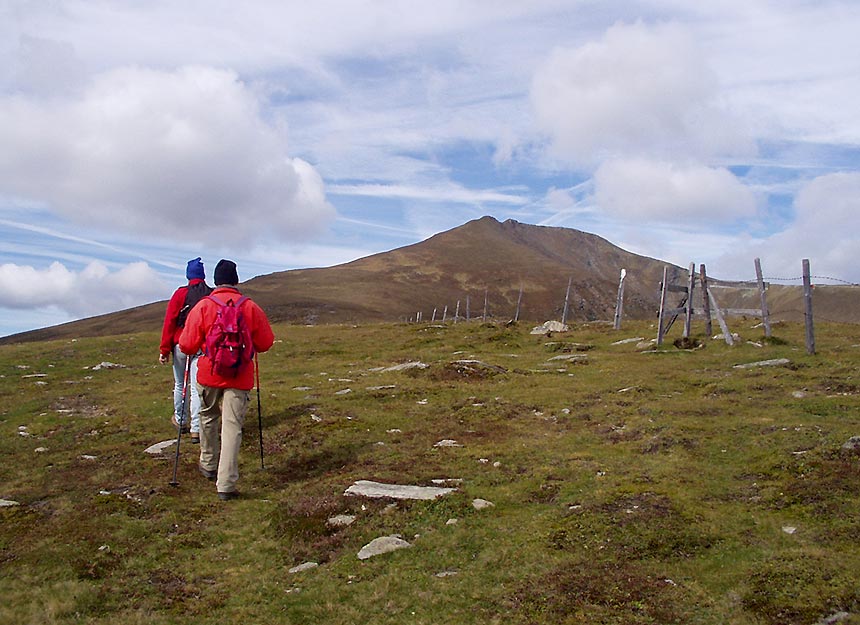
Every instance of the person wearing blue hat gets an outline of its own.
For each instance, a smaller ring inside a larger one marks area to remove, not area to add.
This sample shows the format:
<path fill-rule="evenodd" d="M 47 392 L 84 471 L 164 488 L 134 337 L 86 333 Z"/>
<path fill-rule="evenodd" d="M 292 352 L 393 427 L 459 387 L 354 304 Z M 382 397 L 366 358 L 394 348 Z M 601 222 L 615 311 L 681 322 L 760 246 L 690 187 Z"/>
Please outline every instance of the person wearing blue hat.
<path fill-rule="evenodd" d="M 200 419 L 199 421 L 200 397 L 196 388 L 197 361 L 199 354 L 187 356 L 177 346 L 189 312 L 199 301 L 211 293 L 213 289 L 205 283 L 205 272 L 201 257 L 188 261 L 186 271 L 187 284 L 178 288 L 169 300 L 163 324 L 159 358 L 160 363 L 167 364 L 172 353 L 174 382 L 173 396 L 174 404 L 173 425 L 185 432 L 191 432 L 191 443 L 199 443 Z M 184 406 L 190 406 L 190 424 L 184 413 Z M 183 402 L 186 393 L 190 402 Z M 186 369 L 189 374 L 186 380 Z"/>

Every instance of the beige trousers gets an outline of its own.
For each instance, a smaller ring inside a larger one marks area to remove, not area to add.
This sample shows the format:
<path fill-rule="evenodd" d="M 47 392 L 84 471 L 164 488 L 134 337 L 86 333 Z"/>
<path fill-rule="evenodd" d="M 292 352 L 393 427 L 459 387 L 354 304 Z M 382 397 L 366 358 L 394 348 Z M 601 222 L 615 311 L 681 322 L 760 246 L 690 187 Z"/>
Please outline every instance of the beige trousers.
<path fill-rule="evenodd" d="M 200 412 L 200 466 L 207 471 L 217 471 L 217 492 L 233 492 L 237 490 L 236 485 L 239 476 L 238 467 L 238 459 L 242 436 L 242 430 L 249 403 L 249 391 L 228 388 L 224 389 L 204 386 L 197 384 L 201 399 Z"/>

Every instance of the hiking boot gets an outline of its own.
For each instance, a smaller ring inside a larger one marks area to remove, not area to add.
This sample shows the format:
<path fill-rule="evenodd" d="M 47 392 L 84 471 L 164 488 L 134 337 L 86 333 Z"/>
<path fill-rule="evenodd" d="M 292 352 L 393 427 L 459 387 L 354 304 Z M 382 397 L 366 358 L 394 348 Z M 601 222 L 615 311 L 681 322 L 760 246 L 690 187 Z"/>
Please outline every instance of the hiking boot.
<path fill-rule="evenodd" d="M 199 432 L 192 432 L 191 435 L 190 439 L 192 444 L 199 444 L 200 440 L 200 437 Z"/>
<path fill-rule="evenodd" d="M 181 430 L 181 434 L 186 434 L 190 432 L 190 426 L 186 425 L 182 425 Z M 171 419 L 171 421 L 174 427 L 178 429 L 180 426 L 177 420 L 175 414 Z"/>
<path fill-rule="evenodd" d="M 208 470 L 203 467 L 198 465 L 200 473 L 207 479 L 211 481 L 216 480 L 217 476 L 217 471 Z"/>
<path fill-rule="evenodd" d="M 235 499 L 237 499 L 240 495 L 238 491 L 230 491 L 228 492 L 218 492 L 217 494 L 220 501 L 229 501 Z"/>

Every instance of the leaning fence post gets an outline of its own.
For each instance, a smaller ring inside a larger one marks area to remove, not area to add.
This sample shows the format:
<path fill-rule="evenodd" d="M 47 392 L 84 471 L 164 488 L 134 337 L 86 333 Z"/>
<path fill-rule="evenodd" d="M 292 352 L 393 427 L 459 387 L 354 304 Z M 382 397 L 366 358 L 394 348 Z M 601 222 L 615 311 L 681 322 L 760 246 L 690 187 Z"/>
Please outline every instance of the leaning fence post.
<path fill-rule="evenodd" d="M 802 263 L 803 273 L 803 293 L 805 309 L 806 343 L 807 352 L 810 354 L 815 354 L 815 345 L 813 319 L 812 294 L 812 289 L 810 273 L 810 265 L 808 259 L 803 259 Z"/>
<path fill-rule="evenodd" d="M 521 284 L 520 286 L 515 315 L 514 320 L 516 322 L 519 320 L 520 310 L 523 292 L 523 285 Z"/>
<path fill-rule="evenodd" d="M 570 292 L 572 280 L 572 276 L 571 276 L 568 283 L 565 297 L 562 317 L 561 322 L 563 325 L 566 324 L 567 320 L 568 309 Z"/>
<path fill-rule="evenodd" d="M 763 277 L 760 260 L 759 258 L 755 258 L 754 260 L 758 286 L 760 295 L 762 320 L 765 330 L 765 337 L 771 337 L 771 329 L 764 282 Z"/>
<path fill-rule="evenodd" d="M 711 314 L 710 299 L 708 295 L 709 291 L 705 264 L 700 264 L 700 278 L 703 296 L 703 306 L 705 318 L 705 332 L 709 339 L 713 332 Z"/>
<path fill-rule="evenodd" d="M 657 344 L 658 346 L 662 345 L 664 330 L 663 326 L 665 310 L 666 299 L 668 288 L 668 267 L 664 266 L 662 283 L 661 284 L 661 290 L 660 305 L 658 315 L 658 329 Z"/>
<path fill-rule="evenodd" d="M 695 264 L 691 261 L 688 271 L 689 275 L 688 277 L 687 298 L 685 316 L 685 321 L 683 333 L 683 338 L 688 338 L 691 333 L 691 329 L 693 310 L 693 293 L 695 281 Z"/>
<path fill-rule="evenodd" d="M 621 269 L 619 286 L 617 296 L 614 321 L 614 329 L 618 331 L 621 327 L 621 322 L 623 311 L 624 282 L 626 275 L 626 269 Z"/>

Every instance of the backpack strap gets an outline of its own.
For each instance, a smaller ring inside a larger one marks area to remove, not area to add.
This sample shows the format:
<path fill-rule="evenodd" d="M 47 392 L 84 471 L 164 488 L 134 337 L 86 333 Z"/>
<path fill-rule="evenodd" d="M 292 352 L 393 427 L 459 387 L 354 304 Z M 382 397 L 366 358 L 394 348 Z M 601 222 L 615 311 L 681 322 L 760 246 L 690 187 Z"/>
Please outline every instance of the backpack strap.
<path fill-rule="evenodd" d="M 242 296 L 235 302 L 230 300 L 226 303 L 219 298 L 214 296 L 214 294 L 210 294 L 205 297 L 215 302 L 220 306 L 227 306 L 232 304 L 235 308 L 239 308 L 243 302 L 249 299 L 247 296 Z"/>

